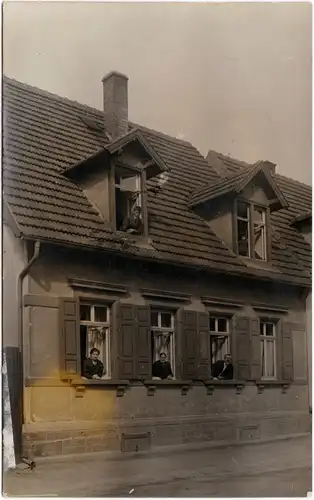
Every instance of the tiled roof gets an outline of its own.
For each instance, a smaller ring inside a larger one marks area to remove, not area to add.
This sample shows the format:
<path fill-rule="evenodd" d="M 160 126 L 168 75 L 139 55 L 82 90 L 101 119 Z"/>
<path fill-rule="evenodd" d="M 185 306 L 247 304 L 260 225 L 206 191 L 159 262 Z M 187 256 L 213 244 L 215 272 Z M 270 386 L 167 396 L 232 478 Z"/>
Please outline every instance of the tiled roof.
<path fill-rule="evenodd" d="M 5 198 L 21 232 L 26 238 L 112 250 L 185 265 L 200 266 L 216 270 L 271 278 L 280 275 L 281 279 L 305 284 L 309 284 L 310 252 L 309 246 L 289 223 L 304 204 L 310 210 L 311 189 L 292 180 L 276 176 L 284 193 L 291 203 L 292 209 L 274 215 L 273 220 L 283 245 L 274 245 L 274 269 L 252 269 L 219 239 L 204 220 L 188 208 L 187 203 L 191 192 L 209 183 L 216 183 L 220 178 L 203 157 L 190 143 L 130 123 L 130 128 L 138 127 L 147 141 L 160 157 L 169 170 L 167 180 L 159 191 L 148 190 L 149 230 L 154 250 L 140 249 L 133 245 L 127 248 L 121 245 L 121 239 L 108 228 L 97 211 L 79 188 L 63 174 L 67 169 L 100 151 L 109 142 L 103 130 L 102 112 L 69 100 L 6 78 L 3 83 L 4 137 L 3 185 Z M 147 181 L 150 187 L 156 185 L 157 180 Z M 302 199 L 302 192 L 306 193 L 306 203 Z"/>
<path fill-rule="evenodd" d="M 243 189 L 247 186 L 258 173 L 262 171 L 278 200 L 278 204 L 280 208 L 288 207 L 288 204 L 280 190 L 273 176 L 271 176 L 265 168 L 264 164 L 265 162 L 260 161 L 255 164 L 245 169 L 241 168 L 237 173 L 225 176 L 215 183 L 210 183 L 192 192 L 189 201 L 189 207 L 193 207 L 209 201 L 229 193 L 240 194 Z M 226 175 L 226 170 L 224 170 L 225 174 Z"/>

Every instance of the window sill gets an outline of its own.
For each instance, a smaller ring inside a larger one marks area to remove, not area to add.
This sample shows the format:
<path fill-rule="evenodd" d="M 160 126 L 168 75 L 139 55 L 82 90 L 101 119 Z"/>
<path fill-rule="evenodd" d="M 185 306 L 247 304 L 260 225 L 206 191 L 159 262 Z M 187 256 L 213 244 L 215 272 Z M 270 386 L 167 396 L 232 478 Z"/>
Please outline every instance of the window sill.
<path fill-rule="evenodd" d="M 143 383 L 147 388 L 147 395 L 151 396 L 155 394 L 157 387 L 181 387 L 181 393 L 182 395 L 186 395 L 188 391 L 192 384 L 192 381 L 186 380 L 157 380 L 145 379 L 144 381 L 143 379 Z"/>
<path fill-rule="evenodd" d="M 292 382 L 292 381 L 275 380 L 264 379 L 266 380 L 262 380 L 254 381 L 257 387 L 258 393 L 259 394 L 263 393 L 265 388 L 270 387 L 281 387 L 282 391 L 282 393 L 286 393 L 290 386 Z"/>
<path fill-rule="evenodd" d="M 71 386 L 75 387 L 76 393 L 76 397 L 82 397 L 86 389 L 86 386 L 103 386 L 107 387 L 109 386 L 116 387 L 116 394 L 119 398 L 124 395 L 127 388 L 131 383 L 127 380 L 102 379 L 101 380 L 93 379 L 75 379 L 71 381 Z"/>
<path fill-rule="evenodd" d="M 246 381 L 234 380 L 236 379 L 230 380 L 222 380 L 206 379 L 202 380 L 202 381 L 205 386 L 207 390 L 207 395 L 212 395 L 216 387 L 235 387 L 236 389 L 236 394 L 240 394 L 246 384 Z"/>

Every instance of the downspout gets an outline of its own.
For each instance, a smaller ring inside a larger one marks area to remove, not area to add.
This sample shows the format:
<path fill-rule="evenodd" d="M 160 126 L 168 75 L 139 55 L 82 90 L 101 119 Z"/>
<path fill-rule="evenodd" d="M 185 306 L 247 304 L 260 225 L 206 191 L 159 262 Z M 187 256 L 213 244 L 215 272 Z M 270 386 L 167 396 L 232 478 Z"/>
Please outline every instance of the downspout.
<path fill-rule="evenodd" d="M 17 290 L 18 306 L 18 343 L 21 356 L 21 400 L 22 422 L 22 426 L 24 423 L 24 345 L 23 322 L 23 281 L 32 266 L 39 256 L 40 248 L 40 242 L 36 241 L 35 243 L 33 256 L 18 276 Z M 22 446 L 22 438 L 20 442 Z"/>

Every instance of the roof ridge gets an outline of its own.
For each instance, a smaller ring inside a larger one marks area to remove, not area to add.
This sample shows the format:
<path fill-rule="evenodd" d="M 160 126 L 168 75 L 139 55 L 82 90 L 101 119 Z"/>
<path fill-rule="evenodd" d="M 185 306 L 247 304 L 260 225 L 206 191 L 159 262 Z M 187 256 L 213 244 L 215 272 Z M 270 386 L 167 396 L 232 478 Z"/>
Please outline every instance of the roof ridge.
<path fill-rule="evenodd" d="M 186 145 L 192 147 L 199 152 L 199 153 L 204 159 L 205 161 L 205 158 L 193 144 L 189 141 L 183 140 L 184 139 L 179 139 L 175 137 L 160 131 L 155 130 L 143 125 L 137 124 L 133 122 L 129 121 L 129 125 L 136 127 L 145 132 L 154 134 L 155 135 L 161 138 L 163 138 L 167 140 L 171 140 L 172 142 L 177 143 L 182 145 Z"/>
<path fill-rule="evenodd" d="M 99 118 L 101 118 L 102 110 L 93 107 L 79 102 L 71 99 L 54 93 L 29 84 L 3 75 L 3 83 L 14 86 L 47 98 L 52 98 L 56 100 L 56 101 L 60 101 L 64 104 L 73 107 L 73 106 L 77 108 L 82 111 L 88 111 L 94 114 L 99 114 Z"/>
<path fill-rule="evenodd" d="M 94 114 L 99 114 L 99 118 L 101 118 L 102 110 L 93 107 L 79 102 L 71 99 L 67 97 L 56 94 L 47 90 L 42 89 L 33 85 L 11 78 L 3 74 L 3 82 L 25 90 L 30 92 L 35 93 L 47 98 L 52 98 L 60 102 L 73 108 L 74 107 L 81 111 L 88 111 Z M 170 140 L 175 143 L 191 146 L 198 151 L 200 155 L 204 158 L 204 157 L 194 145 L 189 141 L 183 140 L 157 130 L 153 129 L 141 124 L 136 124 L 135 122 L 129 121 L 129 125 L 132 127 L 136 127 L 142 130 L 168 140 Z"/>
<path fill-rule="evenodd" d="M 239 159 L 224 154 L 213 150 L 210 150 L 215 153 L 219 158 L 224 159 L 232 163 L 237 167 L 239 167 L 243 169 L 252 167 L 252 165 L 255 165 L 244 161 L 238 160 Z M 311 185 L 288 176 L 279 173 L 275 173 L 275 176 L 277 176 L 283 179 L 291 181 L 297 183 L 306 187 L 312 190 L 312 186 Z"/>

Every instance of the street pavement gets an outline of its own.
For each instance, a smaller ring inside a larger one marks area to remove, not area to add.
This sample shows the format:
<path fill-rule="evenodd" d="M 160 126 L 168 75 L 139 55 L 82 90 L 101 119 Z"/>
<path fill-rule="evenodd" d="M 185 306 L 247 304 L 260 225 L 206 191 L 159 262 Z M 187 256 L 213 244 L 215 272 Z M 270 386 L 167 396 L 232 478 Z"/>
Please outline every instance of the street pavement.
<path fill-rule="evenodd" d="M 34 470 L 20 470 L 10 471 L 4 478 L 4 492 L 10 496 L 56 496 L 123 497 L 127 496 L 140 497 L 154 496 L 193 497 L 280 497 L 304 497 L 312 489 L 311 466 L 311 452 L 312 444 L 309 436 L 263 444 L 214 448 L 191 449 L 174 452 L 164 451 L 126 455 L 95 454 L 94 456 L 68 457 L 60 461 L 40 461 Z"/>

